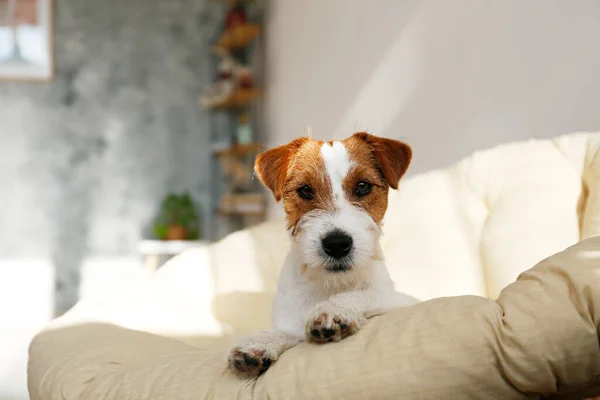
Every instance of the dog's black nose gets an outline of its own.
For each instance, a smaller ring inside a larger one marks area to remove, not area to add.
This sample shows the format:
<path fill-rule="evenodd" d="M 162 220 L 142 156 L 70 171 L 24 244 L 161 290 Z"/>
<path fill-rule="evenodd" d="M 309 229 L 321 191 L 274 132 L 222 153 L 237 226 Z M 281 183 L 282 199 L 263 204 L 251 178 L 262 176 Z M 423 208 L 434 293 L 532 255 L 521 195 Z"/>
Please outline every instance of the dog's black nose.
<path fill-rule="evenodd" d="M 345 256 L 349 253 L 352 248 L 353 241 L 351 237 L 346 234 L 342 232 L 334 232 L 322 239 L 322 247 L 324 251 L 327 255 L 337 259 L 341 258 Z"/>

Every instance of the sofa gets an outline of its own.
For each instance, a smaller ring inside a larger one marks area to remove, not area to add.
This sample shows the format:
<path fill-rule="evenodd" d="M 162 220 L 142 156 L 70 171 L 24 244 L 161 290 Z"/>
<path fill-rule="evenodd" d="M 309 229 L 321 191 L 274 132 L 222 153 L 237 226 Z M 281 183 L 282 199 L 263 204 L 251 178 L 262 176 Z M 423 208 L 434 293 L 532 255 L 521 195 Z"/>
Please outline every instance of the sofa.
<path fill-rule="evenodd" d="M 241 380 L 226 369 L 227 348 L 235 337 L 270 327 L 271 302 L 276 289 L 279 270 L 289 246 L 284 220 L 280 218 L 234 233 L 212 245 L 188 251 L 170 260 L 157 272 L 135 282 L 114 282 L 112 290 L 86 299 L 42 330 L 30 344 L 28 384 L 31 399 L 272 399 L 367 398 L 380 399 L 453 398 L 581 398 L 600 394 L 595 384 L 600 372 L 598 332 L 600 317 L 600 133 L 583 132 L 561 136 L 551 140 L 531 140 L 480 151 L 450 167 L 407 178 L 390 196 L 382 243 L 390 273 L 398 289 L 424 302 L 374 318 L 356 335 L 341 342 L 319 346 L 304 343 L 284 353 L 272 368 L 256 380 Z"/>

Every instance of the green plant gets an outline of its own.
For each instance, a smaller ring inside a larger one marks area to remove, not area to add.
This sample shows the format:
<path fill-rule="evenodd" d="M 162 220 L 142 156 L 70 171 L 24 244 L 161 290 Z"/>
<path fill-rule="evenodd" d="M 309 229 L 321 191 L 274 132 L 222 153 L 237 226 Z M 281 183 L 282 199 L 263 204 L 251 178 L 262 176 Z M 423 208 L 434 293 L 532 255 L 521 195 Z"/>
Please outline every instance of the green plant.
<path fill-rule="evenodd" d="M 187 239 L 192 240 L 197 240 L 200 234 L 199 229 L 199 216 L 193 200 L 187 191 L 181 194 L 170 193 L 162 200 L 161 207 L 159 214 L 153 223 L 152 230 L 154 234 L 157 238 L 162 240 L 166 239 L 168 230 L 170 226 L 179 226 L 185 228 Z"/>

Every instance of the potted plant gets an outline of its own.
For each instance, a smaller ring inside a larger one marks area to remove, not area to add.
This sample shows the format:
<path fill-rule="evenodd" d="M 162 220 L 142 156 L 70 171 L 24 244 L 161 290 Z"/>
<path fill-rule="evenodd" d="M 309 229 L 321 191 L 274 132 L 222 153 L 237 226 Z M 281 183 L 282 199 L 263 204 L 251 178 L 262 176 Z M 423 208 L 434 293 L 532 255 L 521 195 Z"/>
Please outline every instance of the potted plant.
<path fill-rule="evenodd" d="M 169 194 L 162 200 L 160 212 L 153 225 L 153 232 L 156 237 L 161 240 L 196 240 L 199 236 L 199 217 L 194 203 L 188 192 L 180 194 Z"/>

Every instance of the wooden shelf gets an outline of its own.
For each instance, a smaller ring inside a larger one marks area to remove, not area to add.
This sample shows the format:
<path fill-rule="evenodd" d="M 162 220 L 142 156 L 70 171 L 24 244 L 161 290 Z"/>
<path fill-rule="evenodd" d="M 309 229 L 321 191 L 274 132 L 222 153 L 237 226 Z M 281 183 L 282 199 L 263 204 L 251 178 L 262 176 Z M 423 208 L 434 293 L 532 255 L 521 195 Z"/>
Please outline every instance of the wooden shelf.
<path fill-rule="evenodd" d="M 142 254 L 146 255 L 155 254 L 167 254 L 171 255 L 180 253 L 191 248 L 196 248 L 208 245 L 209 241 L 197 240 L 170 241 L 166 240 L 143 240 L 138 243 L 138 251 Z"/>
<path fill-rule="evenodd" d="M 220 156 L 241 156 L 249 154 L 258 152 L 262 150 L 263 146 L 261 143 L 248 143 L 250 144 L 239 145 L 235 145 L 229 148 L 216 150 L 214 151 L 215 155 Z"/>
<path fill-rule="evenodd" d="M 214 105 L 213 108 L 218 109 L 228 109 L 243 108 L 248 106 L 254 99 L 260 95 L 260 89 L 236 89 L 232 94 L 223 100 Z"/>
<path fill-rule="evenodd" d="M 237 50 L 242 49 L 248 46 L 250 42 L 252 42 L 260 32 L 260 25 L 247 23 L 245 24 L 236 26 L 225 31 L 217 43 L 218 47 L 229 50 Z"/>
<path fill-rule="evenodd" d="M 217 214 L 224 216 L 253 216 L 260 217 L 264 215 L 266 210 L 264 198 L 262 194 L 258 192 L 252 192 L 250 193 L 228 194 L 223 196 L 217 209 Z"/>
<path fill-rule="evenodd" d="M 265 211 L 250 211 L 246 212 L 242 211 L 226 211 L 228 210 L 217 209 L 217 214 L 221 216 L 236 216 L 257 217 L 262 217 L 265 215 Z"/>

